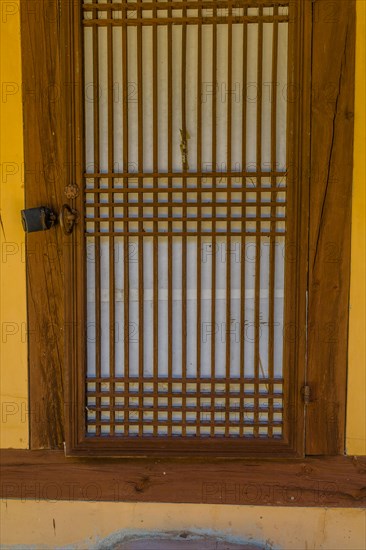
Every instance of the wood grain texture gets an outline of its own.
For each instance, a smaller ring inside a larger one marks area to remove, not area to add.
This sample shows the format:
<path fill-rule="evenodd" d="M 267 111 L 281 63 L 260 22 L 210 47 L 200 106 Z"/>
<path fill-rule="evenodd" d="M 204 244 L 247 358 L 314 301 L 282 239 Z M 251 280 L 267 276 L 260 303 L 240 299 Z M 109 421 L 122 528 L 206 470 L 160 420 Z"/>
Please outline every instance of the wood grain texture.
<path fill-rule="evenodd" d="M 366 505 L 366 457 L 353 458 L 339 457 L 310 458 L 303 460 L 275 460 L 270 462 L 253 460 L 229 461 L 156 460 L 120 459 L 89 460 L 66 458 L 61 451 L 19 451 L 7 450 L 1 452 L 1 495 L 3 499 L 13 498 L 35 500 L 79 500 L 145 502 L 204 503 L 297 506 L 362 507 Z"/>
<path fill-rule="evenodd" d="M 36 3 L 27 0 L 20 2 L 21 12 L 22 64 L 23 92 L 25 179 L 25 208 L 47 205 L 58 212 L 64 200 L 63 190 L 66 184 L 66 166 L 64 144 L 64 120 L 61 114 L 61 101 L 64 90 L 62 82 L 60 58 L 60 33 L 57 2 L 44 0 Z M 64 313 L 63 256 L 63 233 L 58 227 L 49 231 L 31 234 L 26 237 L 28 316 L 30 420 L 30 445 L 32 449 L 60 447 L 64 440 L 63 411 Z"/>
<path fill-rule="evenodd" d="M 344 453 L 346 386 L 350 267 L 351 211 L 354 120 L 355 36 L 355 2 L 339 0 L 331 3 L 324 0 L 317 0 L 314 5 L 313 47 L 312 122 L 311 136 L 312 146 L 312 172 L 310 190 L 310 224 L 308 342 L 308 382 L 312 391 L 311 401 L 307 408 L 306 431 L 306 455 Z"/>

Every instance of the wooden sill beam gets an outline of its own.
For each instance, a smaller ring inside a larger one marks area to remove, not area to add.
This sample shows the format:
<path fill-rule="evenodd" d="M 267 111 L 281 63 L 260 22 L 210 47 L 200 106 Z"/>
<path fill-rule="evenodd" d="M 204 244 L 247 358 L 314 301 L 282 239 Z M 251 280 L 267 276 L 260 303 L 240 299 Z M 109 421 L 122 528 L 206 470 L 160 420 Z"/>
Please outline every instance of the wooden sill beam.
<path fill-rule="evenodd" d="M 261 460 L 206 461 L 177 459 L 167 461 L 163 459 L 86 459 L 66 458 L 61 451 L 2 450 L 0 454 L 1 482 L 0 490 L 2 500 L 17 499 L 33 501 L 48 500 L 53 501 L 102 501 L 192 503 L 320 507 L 349 507 L 360 508 L 366 506 L 366 457 L 316 457 L 294 460 Z"/>

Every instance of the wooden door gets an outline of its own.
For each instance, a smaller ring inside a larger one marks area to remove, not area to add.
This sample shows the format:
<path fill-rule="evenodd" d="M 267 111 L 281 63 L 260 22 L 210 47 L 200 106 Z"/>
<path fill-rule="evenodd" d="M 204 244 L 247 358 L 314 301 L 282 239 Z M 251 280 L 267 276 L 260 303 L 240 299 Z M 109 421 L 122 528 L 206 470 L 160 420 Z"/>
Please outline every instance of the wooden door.
<path fill-rule="evenodd" d="M 309 294 L 308 326 L 310 402 L 307 406 L 307 449 L 312 453 L 335 453 L 343 450 L 347 323 L 342 321 L 332 342 L 319 337 L 321 326 L 347 316 L 350 184 L 351 180 L 354 40 L 354 2 L 313 2 L 117 3 L 22 2 L 23 80 L 24 84 L 26 207 L 48 204 L 58 212 L 65 201 L 79 212 L 79 221 L 72 235 L 63 238 L 61 228 L 27 237 L 31 430 L 31 448 L 62 446 L 67 431 L 68 453 L 164 452 L 235 455 L 303 453 L 304 413 L 301 392 L 305 380 L 306 290 Z M 287 79 L 285 128 L 280 99 L 284 90 L 270 84 L 283 70 Z M 341 261 L 328 263 L 330 242 Z M 282 337 L 275 331 L 282 308 Z M 284 276 L 282 286 L 276 286 L 281 265 Z M 311 144 L 312 178 L 309 172 L 309 140 Z M 311 261 L 307 264 L 309 229 Z M 115 416 L 127 412 L 126 421 Z M 337 36 L 337 49 L 330 47 Z"/>
<path fill-rule="evenodd" d="M 291 258 L 291 247 L 297 248 L 305 233 L 307 182 L 302 179 L 300 159 L 307 140 L 300 132 L 308 114 L 299 87 L 310 55 L 309 38 L 306 34 L 307 3 L 301 9 L 301 18 L 288 3 L 274 2 L 251 7 L 249 2 L 194 2 L 110 3 L 78 2 L 70 14 L 74 76 L 82 82 L 72 100 L 70 140 L 75 157 L 74 181 L 78 191 L 72 204 L 79 216 L 66 264 L 68 319 L 74 329 L 69 344 L 71 414 L 68 453 L 212 453 L 216 455 L 302 452 L 303 408 L 299 387 L 304 383 L 304 344 L 291 333 L 304 325 L 305 277 L 306 257 Z"/>

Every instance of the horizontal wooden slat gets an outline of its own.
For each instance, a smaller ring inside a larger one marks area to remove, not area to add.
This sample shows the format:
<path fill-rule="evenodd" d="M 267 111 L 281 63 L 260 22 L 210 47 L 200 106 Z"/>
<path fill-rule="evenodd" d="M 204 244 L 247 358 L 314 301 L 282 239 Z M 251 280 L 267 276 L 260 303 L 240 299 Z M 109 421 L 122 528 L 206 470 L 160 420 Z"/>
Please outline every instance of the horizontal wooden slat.
<path fill-rule="evenodd" d="M 95 2 L 91 3 L 84 3 L 82 8 L 86 11 L 98 10 L 103 11 L 109 10 L 120 11 L 124 8 L 131 10 L 135 10 L 139 9 L 150 10 L 155 9 L 159 10 L 176 9 L 181 9 L 185 8 L 190 9 L 205 9 L 236 8 L 251 7 L 255 8 L 260 5 L 264 7 L 270 7 L 279 6 L 288 7 L 290 0 L 257 0 L 253 6 L 253 0 L 215 0 L 215 3 L 211 0 L 189 0 L 175 1 L 168 0 L 164 2 L 157 0 L 158 1 L 143 2 L 139 3 L 135 2 L 125 2 L 99 3 Z"/>
<path fill-rule="evenodd" d="M 220 198 L 220 194 L 227 193 L 227 187 L 221 187 L 214 188 L 210 187 L 203 187 L 198 189 L 194 187 L 188 187 L 184 188 L 178 187 L 147 187 L 138 187 L 122 188 L 116 187 L 112 189 L 104 188 L 86 188 L 86 193 L 89 194 L 128 194 L 141 193 L 146 194 L 154 192 L 160 192 L 161 194 L 168 193 L 184 193 L 184 195 L 195 193 L 200 194 L 215 192 L 216 198 Z M 241 193 L 243 190 L 249 192 L 258 190 L 261 192 L 282 192 L 286 191 L 286 187 L 261 187 L 257 188 L 253 187 L 238 187 L 232 186 L 232 193 Z M 248 206 L 257 204 L 256 200 L 246 201 L 242 202 L 241 200 L 236 202 L 241 205 L 247 202 Z M 270 204 L 270 202 L 263 201 L 263 205 Z M 284 203 L 280 199 L 279 204 Z"/>
<path fill-rule="evenodd" d="M 212 206 L 227 207 L 225 206 L 240 207 L 256 207 L 257 203 L 261 207 L 269 207 L 274 206 L 279 208 L 283 208 L 287 205 L 286 201 L 272 202 L 262 202 L 258 203 L 255 201 L 248 201 L 244 202 L 232 200 L 231 202 L 225 201 L 201 201 L 199 204 L 189 201 L 164 201 L 160 202 L 154 206 L 158 208 L 171 207 L 181 207 L 183 206 L 201 208 L 208 208 Z M 113 201 L 112 199 L 107 202 L 92 202 L 87 199 L 86 206 L 87 208 L 100 207 L 110 207 L 117 208 L 126 205 L 132 207 L 140 206 L 138 202 L 128 201 L 126 202 L 122 201 Z M 147 208 L 153 204 L 148 202 L 143 203 L 143 207 Z M 203 221 L 209 219 L 204 216 L 199 218 Z M 271 218 L 259 218 L 264 221 Z M 241 216 L 240 220 L 244 220 L 246 218 Z M 248 221 L 256 218 L 251 218 L 247 217 Z M 281 220 L 286 219 L 281 216 Z M 214 218 L 219 220 L 221 218 Z"/>
<path fill-rule="evenodd" d="M 130 406 L 129 410 L 133 410 L 135 411 L 139 410 L 154 411 L 153 406 L 144 408 L 136 406 Z M 203 404 L 202 407 L 188 407 L 189 411 L 200 411 L 204 412 L 212 410 L 209 408 L 206 409 Z M 108 405 L 98 407 L 92 406 L 93 410 L 108 411 L 110 410 Z M 252 413 L 255 411 L 255 407 L 247 407 L 243 406 L 242 410 L 245 412 Z M 269 408 L 268 406 L 260 406 L 259 408 L 260 412 L 268 412 Z M 279 407 L 275 406 L 274 408 L 275 412 L 282 412 L 284 407 Z M 116 411 L 120 410 L 123 411 L 125 407 L 115 405 L 115 409 Z M 238 409 L 229 406 L 228 410 L 235 413 Z M 102 393 L 93 392 L 92 395 L 104 396 L 106 394 Z M 166 410 L 166 411 L 170 410 L 167 405 L 166 407 L 160 407 L 159 410 Z M 201 394 L 195 394 L 199 397 L 207 397 L 207 395 Z M 277 397 L 272 394 L 265 397 Z M 247 397 L 254 397 L 254 394 L 252 394 Z M 111 394 L 107 393 L 107 397 Z"/>
<path fill-rule="evenodd" d="M 105 173 L 99 172 L 94 173 L 90 172 L 84 172 L 83 177 L 88 179 L 115 178 L 125 178 L 129 179 L 140 178 L 174 178 L 203 178 L 207 177 L 225 178 L 229 177 L 236 178 L 251 178 L 256 181 L 260 178 L 287 177 L 287 171 L 229 171 L 219 170 L 217 171 L 198 171 L 186 172 L 188 171 L 176 172 L 171 171 L 163 172 L 137 172 L 133 171 L 125 172 L 109 172 Z M 282 183 L 278 188 L 282 189 Z"/>
<path fill-rule="evenodd" d="M 151 25 L 155 26 L 172 24 L 177 25 L 196 25 L 200 24 L 204 25 L 218 23 L 216 24 L 239 23 L 257 24 L 260 22 L 266 23 L 281 22 L 288 22 L 288 16 L 264 16 L 260 17 L 254 16 L 241 16 L 237 15 L 232 17 L 226 16 L 207 16 L 203 18 L 195 17 L 165 17 L 151 18 L 101 19 L 87 19 L 83 20 L 83 27 L 100 27 L 113 26 L 117 27 L 134 26 L 147 26 Z"/>
<path fill-rule="evenodd" d="M 235 216 L 218 217 L 206 216 L 199 218 L 196 216 L 192 215 L 190 216 L 180 216 L 166 217 L 162 216 L 154 217 L 145 216 L 141 217 L 129 216 L 111 217 L 98 217 L 86 216 L 85 220 L 91 222 L 113 222 L 126 221 L 131 222 L 142 221 L 146 222 L 157 221 L 161 222 L 172 221 L 178 222 L 185 221 L 192 221 L 190 222 L 200 221 L 205 222 L 214 220 L 215 221 L 223 221 L 227 222 L 236 221 L 240 222 L 242 220 L 240 216 L 234 217 Z M 245 220 L 249 222 L 256 221 L 266 222 L 267 221 L 286 221 L 285 215 L 280 217 L 249 217 Z M 189 207 L 198 207 L 194 204 L 190 204 Z M 187 207 L 187 203 L 183 203 L 183 206 Z M 204 235 L 206 231 L 202 231 L 202 235 Z M 238 231 L 238 235 L 242 234 Z M 128 204 L 132 207 L 131 203 Z M 227 207 L 225 203 L 224 207 Z"/>
<path fill-rule="evenodd" d="M 95 231 L 97 232 L 89 231 L 84 234 L 88 237 L 102 236 L 106 237 L 115 236 L 142 236 L 147 237 L 157 235 L 163 237 L 173 236 L 176 237 L 195 237 L 200 236 L 202 237 L 215 235 L 220 237 L 225 236 L 239 237 L 243 235 L 250 236 L 261 236 L 265 237 L 274 236 L 279 236 L 283 237 L 286 233 L 284 231 L 270 232 L 253 232 L 249 231 L 245 232 L 237 231 L 239 232 L 218 231 L 214 232 L 210 231 L 203 231 L 199 232 L 195 231 L 143 231 L 144 232 L 136 231 L 117 231 L 113 232 L 107 231 Z"/>

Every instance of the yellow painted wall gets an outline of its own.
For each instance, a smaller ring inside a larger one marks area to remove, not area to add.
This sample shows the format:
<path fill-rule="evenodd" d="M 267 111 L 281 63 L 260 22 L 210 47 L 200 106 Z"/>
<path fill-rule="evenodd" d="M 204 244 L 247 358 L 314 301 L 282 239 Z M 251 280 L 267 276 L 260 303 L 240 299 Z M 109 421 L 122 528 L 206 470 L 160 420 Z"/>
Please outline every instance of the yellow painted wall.
<path fill-rule="evenodd" d="M 170 530 L 192 529 L 211 530 L 267 542 L 268 548 L 342 550 L 360 550 L 365 548 L 366 518 L 362 510 L 248 507 L 208 505 L 186 505 L 68 502 L 30 502 L 14 501 L 2 502 L 0 506 L 2 531 L 1 543 L 5 545 L 28 544 L 50 548 L 75 544 L 80 548 L 84 548 L 115 531 L 123 529 Z M 23 448 L 28 445 L 26 312 L 25 283 L 24 238 L 19 219 L 19 212 L 23 205 L 24 188 L 22 174 L 22 128 L 19 19 L 18 2 L 0 1 L 1 61 L 1 154 L 1 254 L 0 316 L 1 326 L 1 432 L 0 447 Z M 352 230 L 352 274 L 350 326 L 347 431 L 347 454 L 366 454 L 365 372 L 366 368 L 365 337 L 365 192 L 366 180 L 364 156 L 365 152 L 365 34 L 366 4 L 364 0 L 357 0 L 357 79 L 355 129 L 355 161 Z"/>
<path fill-rule="evenodd" d="M 301 550 L 365 550 L 365 511 L 349 509 L 296 508 L 178 504 L 117 503 L 65 502 L 54 503 L 44 502 L 34 503 L 30 502 L 8 501 L 7 505 L 2 504 L 3 545 L 25 544 L 46 548 L 70 548 L 71 544 L 80 549 L 84 550 L 113 533 L 123 530 L 152 532 L 161 530 L 166 531 L 203 531 L 240 539 L 262 542 L 266 549 Z"/>
<path fill-rule="evenodd" d="M 366 310 L 366 264 L 365 260 L 366 240 L 366 165 L 365 161 L 366 141 L 366 68 L 366 1 L 358 0 L 357 9 L 356 78 L 355 140 L 353 191 L 351 283 L 350 308 L 348 385 L 346 448 L 348 454 L 366 454 Z"/>
<path fill-rule="evenodd" d="M 0 262 L 0 308 L 1 346 L 0 357 L 1 361 L 0 378 L 1 400 L 0 447 L 26 448 L 28 443 L 27 395 L 28 391 L 27 370 L 25 265 L 24 248 L 24 234 L 20 222 L 20 211 L 24 205 L 23 156 L 22 108 L 20 49 L 20 27 L 18 3 L 0 0 L 0 46 L 1 50 L 0 63 L 0 140 L 0 213 L 1 217 L 0 236 L 1 257 Z"/>

